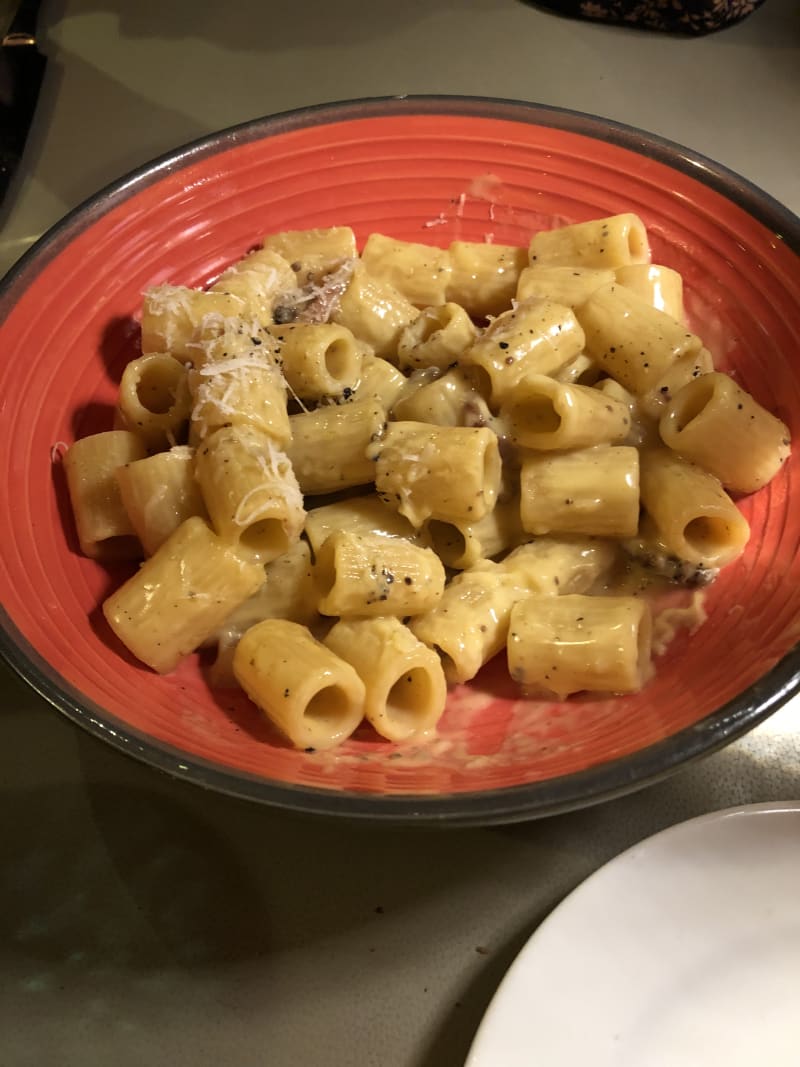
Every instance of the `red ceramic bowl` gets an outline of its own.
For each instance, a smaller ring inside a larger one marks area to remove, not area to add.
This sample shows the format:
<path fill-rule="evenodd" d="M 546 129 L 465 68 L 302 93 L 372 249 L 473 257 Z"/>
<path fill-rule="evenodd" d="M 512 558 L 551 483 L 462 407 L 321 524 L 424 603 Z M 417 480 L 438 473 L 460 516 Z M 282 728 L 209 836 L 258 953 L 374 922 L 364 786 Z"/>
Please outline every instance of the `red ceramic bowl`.
<path fill-rule="evenodd" d="M 742 503 L 754 534 L 745 555 L 710 588 L 707 623 L 693 636 L 680 635 L 659 663 L 656 677 L 638 696 L 557 704 L 520 700 L 498 662 L 452 693 L 437 742 L 420 749 L 397 748 L 364 732 L 333 753 L 309 754 L 286 748 L 243 695 L 209 692 L 196 657 L 169 677 L 158 677 L 129 658 L 106 626 L 98 604 L 123 575 L 78 556 L 59 458 L 60 443 L 107 428 L 122 367 L 137 352 L 137 310 L 145 287 L 163 281 L 201 286 L 269 231 L 349 223 L 362 241 L 374 229 L 405 239 L 445 244 L 456 238 L 525 244 L 532 230 L 628 210 L 639 212 L 650 232 L 655 258 L 683 272 L 692 322 L 725 367 L 800 436 L 800 269 L 800 225 L 794 216 L 747 182 L 697 154 L 639 131 L 588 116 L 519 103 L 445 97 L 380 100 L 325 106 L 257 121 L 182 148 L 98 194 L 48 233 L 5 279 L 0 297 L 0 477 L 6 496 L 0 515 L 0 587 L 3 651 L 14 668 L 61 712 L 121 750 L 189 781 L 286 808 L 377 819 L 457 823 L 509 821 L 590 804 L 642 786 L 731 741 L 770 714 L 800 686 L 800 447 L 770 487 Z"/>

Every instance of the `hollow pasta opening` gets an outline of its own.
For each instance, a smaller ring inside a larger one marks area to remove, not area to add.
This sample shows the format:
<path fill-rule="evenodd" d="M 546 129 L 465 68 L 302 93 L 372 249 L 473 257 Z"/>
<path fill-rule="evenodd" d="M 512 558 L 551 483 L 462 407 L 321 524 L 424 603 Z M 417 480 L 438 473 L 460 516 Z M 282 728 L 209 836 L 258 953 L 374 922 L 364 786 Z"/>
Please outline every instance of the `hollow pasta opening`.
<path fill-rule="evenodd" d="M 168 364 L 163 360 L 152 361 L 142 367 L 136 385 L 136 393 L 138 401 L 144 409 L 153 414 L 164 414 L 170 411 L 175 403 L 180 380 L 184 373 L 179 364 L 171 357 L 164 357 L 169 360 Z M 174 368 L 168 365 L 174 364 Z"/>
<path fill-rule="evenodd" d="M 453 321 L 454 315 L 453 310 L 445 306 L 428 309 L 416 322 L 417 343 L 422 344 L 431 339 L 435 334 L 444 329 Z"/>
<path fill-rule="evenodd" d="M 535 396 L 528 400 L 517 409 L 517 413 L 522 429 L 535 434 L 554 434 L 561 428 L 562 418 L 556 410 L 551 399 L 544 396 Z"/>
<path fill-rule="evenodd" d="M 422 666 L 405 672 L 392 686 L 386 698 L 385 711 L 396 739 L 404 738 L 425 727 L 430 717 L 431 707 L 431 680 L 427 671 Z"/>
<path fill-rule="evenodd" d="M 337 338 L 327 346 L 324 357 L 326 370 L 335 381 L 355 379 L 353 360 L 353 348 L 346 338 Z"/>
<path fill-rule="evenodd" d="M 720 553 L 728 549 L 731 541 L 729 523 L 723 519 L 710 516 L 700 516 L 690 521 L 684 529 L 684 539 L 689 547 L 703 560 L 714 561 Z"/>
<path fill-rule="evenodd" d="M 446 566 L 457 566 L 457 561 L 461 560 L 466 551 L 466 538 L 456 525 L 439 520 L 431 520 L 427 526 L 427 531 L 431 539 L 432 547 Z"/>
<path fill-rule="evenodd" d="M 109 562 L 141 558 L 142 548 L 138 538 L 132 535 L 115 535 L 93 543 L 91 547 L 85 546 L 86 554 L 92 558 Z"/>
<path fill-rule="evenodd" d="M 243 530 L 239 540 L 241 546 L 269 558 L 276 558 L 286 552 L 289 546 L 288 539 L 282 520 L 266 518 L 255 521 Z"/>
<path fill-rule="evenodd" d="M 643 260 L 647 258 L 649 248 L 646 231 L 643 225 L 639 224 L 632 224 L 629 229 L 627 239 L 628 247 L 631 257 L 634 262 Z"/>
<path fill-rule="evenodd" d="M 335 585 L 337 576 L 336 572 L 335 553 L 330 535 L 316 553 L 316 560 L 314 572 L 314 578 L 317 594 L 321 599 L 330 595 Z"/>
<path fill-rule="evenodd" d="M 704 376 L 694 380 L 691 388 L 682 392 L 673 404 L 673 415 L 676 432 L 682 432 L 695 418 L 701 414 L 713 397 L 715 385 L 713 381 L 706 381 Z"/>
<path fill-rule="evenodd" d="M 438 323 L 440 329 L 444 330 L 458 319 L 459 311 L 458 306 L 447 305 L 443 305 L 434 311 L 434 316 Z"/>
<path fill-rule="evenodd" d="M 493 384 L 491 374 L 487 371 L 485 367 L 475 365 L 470 367 L 470 374 L 472 378 L 475 390 L 485 398 L 491 399 L 493 388 Z"/>
<path fill-rule="evenodd" d="M 440 644 L 433 644 L 433 650 L 439 655 L 446 680 L 449 685 L 457 684 L 459 680 L 457 667 L 455 662 L 446 650 Z"/>
<path fill-rule="evenodd" d="M 303 712 L 304 720 L 332 731 L 350 726 L 352 717 L 352 702 L 346 691 L 337 685 L 330 685 L 319 690 L 310 698 Z"/>

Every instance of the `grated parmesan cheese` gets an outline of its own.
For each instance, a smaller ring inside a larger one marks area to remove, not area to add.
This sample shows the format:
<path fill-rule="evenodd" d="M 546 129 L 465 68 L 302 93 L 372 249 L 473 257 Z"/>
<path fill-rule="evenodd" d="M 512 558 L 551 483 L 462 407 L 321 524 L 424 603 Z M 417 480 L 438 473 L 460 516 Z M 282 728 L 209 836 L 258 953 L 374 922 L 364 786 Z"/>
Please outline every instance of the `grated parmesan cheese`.
<path fill-rule="evenodd" d="M 240 500 L 232 520 L 237 526 L 246 527 L 257 521 L 267 505 L 276 499 L 283 499 L 288 510 L 297 514 L 304 515 L 303 498 L 289 457 L 277 447 L 270 438 L 264 437 L 257 447 L 249 441 L 245 446 L 248 452 L 256 461 L 264 476 L 264 482 L 254 487 Z M 253 503 L 259 495 L 267 494 L 267 499 L 260 503 Z"/>

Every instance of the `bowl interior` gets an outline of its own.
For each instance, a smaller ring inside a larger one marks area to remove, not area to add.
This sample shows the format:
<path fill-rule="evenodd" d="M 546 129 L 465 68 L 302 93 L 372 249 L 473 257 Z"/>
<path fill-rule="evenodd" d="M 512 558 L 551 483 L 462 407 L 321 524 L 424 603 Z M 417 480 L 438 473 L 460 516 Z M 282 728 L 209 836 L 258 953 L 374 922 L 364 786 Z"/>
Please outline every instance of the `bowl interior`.
<path fill-rule="evenodd" d="M 406 101 L 324 109 L 254 124 L 187 150 L 102 194 L 61 224 L 9 278 L 2 299 L 0 390 L 0 471 L 9 504 L 0 511 L 0 586 L 9 658 L 42 692 L 72 716 L 125 750 L 204 784 L 301 808 L 381 814 L 397 799 L 410 811 L 483 817 L 583 803 L 663 771 L 722 742 L 754 722 L 797 681 L 798 662 L 784 659 L 800 637 L 800 449 L 768 488 L 740 503 L 753 531 L 748 551 L 707 591 L 707 623 L 692 635 L 682 631 L 658 663 L 655 679 L 638 696 L 555 704 L 520 699 L 498 661 L 452 694 L 435 743 L 398 749 L 364 730 L 335 753 L 301 753 L 283 745 L 243 695 L 209 691 L 197 656 L 169 677 L 159 678 L 132 660 L 106 626 L 98 605 L 130 570 L 102 567 L 78 555 L 60 461 L 64 443 L 109 427 L 121 370 L 136 353 L 141 293 L 158 282 L 203 286 L 268 232 L 348 223 L 362 243 L 371 231 L 444 246 L 456 238 L 525 244 L 533 230 L 625 211 L 637 211 L 649 229 L 655 259 L 682 272 L 690 321 L 716 359 L 797 434 L 800 430 L 800 284 L 797 258 L 779 233 L 780 211 L 765 198 L 758 203 L 760 219 L 734 201 L 740 193 L 752 204 L 756 194 L 717 167 L 602 121 L 518 105 L 419 105 Z M 760 689 L 747 691 L 783 659 L 783 666 Z"/>

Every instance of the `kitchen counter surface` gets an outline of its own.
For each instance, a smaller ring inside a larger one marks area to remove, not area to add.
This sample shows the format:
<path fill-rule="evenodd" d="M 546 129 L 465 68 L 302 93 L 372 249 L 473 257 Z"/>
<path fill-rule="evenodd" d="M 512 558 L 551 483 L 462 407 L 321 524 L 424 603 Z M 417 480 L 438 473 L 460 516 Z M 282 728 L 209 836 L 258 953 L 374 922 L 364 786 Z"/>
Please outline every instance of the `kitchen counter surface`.
<path fill-rule="evenodd" d="M 126 758 L 69 724 L 3 667 L 0 671 L 0 1063 L 5 1067 L 219 1067 L 459 1067 L 503 973 L 536 926 L 583 879 L 622 850 L 663 827 L 703 812 L 755 801 L 800 799 L 800 700 L 796 699 L 743 739 L 659 785 L 589 810 L 516 826 L 425 833 L 294 817 L 178 783 Z M 44 4 L 40 38 L 49 62 L 27 150 L 0 217 L 0 270 L 9 267 L 51 224 L 104 184 L 181 143 L 253 117 L 324 101 L 406 93 L 457 93 L 522 99 L 591 112 L 656 132 L 721 161 L 800 213 L 800 11 L 795 0 L 769 0 L 747 21 L 704 39 L 684 39 L 562 18 L 517 0 L 408 0 L 403 4 L 311 1 L 292 7 L 235 0 L 225 5 L 112 0 L 53 0 Z"/>

